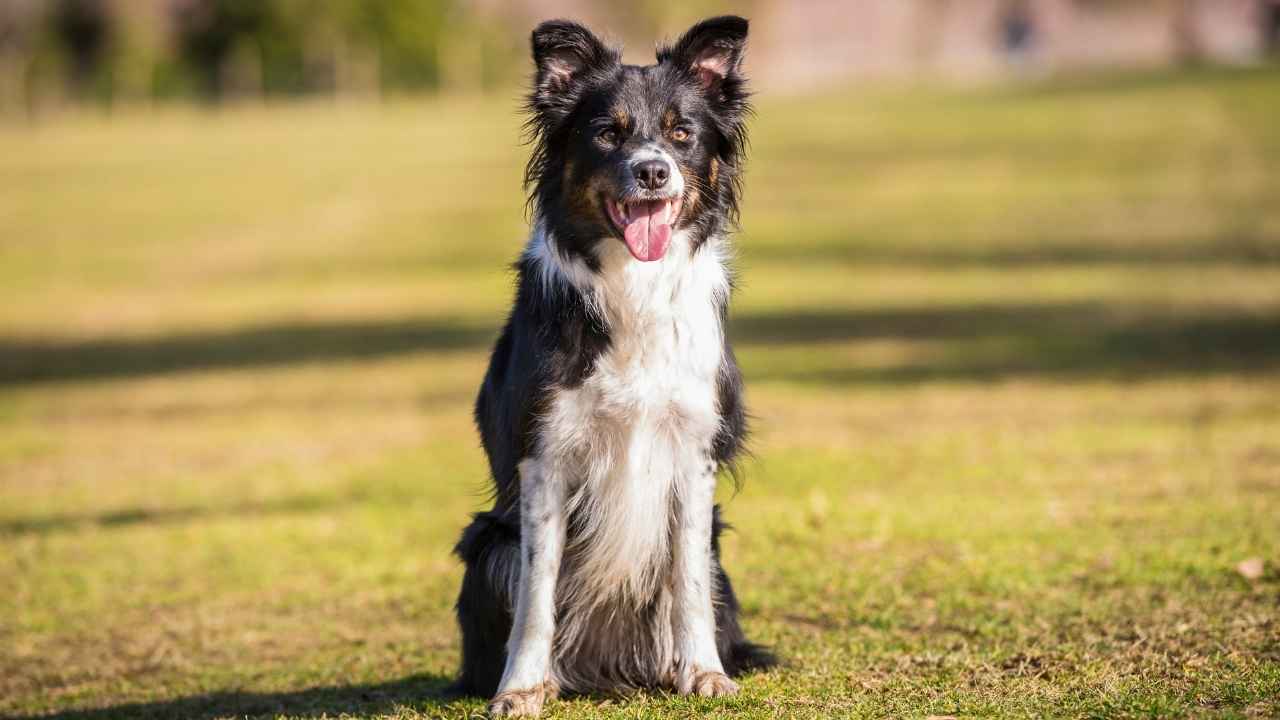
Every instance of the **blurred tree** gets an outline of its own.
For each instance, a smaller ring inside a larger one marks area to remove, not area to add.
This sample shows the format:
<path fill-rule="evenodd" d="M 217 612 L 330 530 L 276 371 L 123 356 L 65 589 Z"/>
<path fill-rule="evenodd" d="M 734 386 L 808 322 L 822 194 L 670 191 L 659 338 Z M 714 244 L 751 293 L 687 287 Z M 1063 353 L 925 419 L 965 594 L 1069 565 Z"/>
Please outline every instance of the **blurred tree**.
<path fill-rule="evenodd" d="M 1262 29 L 1265 49 L 1273 55 L 1280 54 L 1280 0 L 1261 0 Z"/>
<path fill-rule="evenodd" d="M 60 44 L 65 50 L 71 69 L 71 86 L 76 95 L 83 97 L 88 96 L 107 71 L 105 62 L 113 28 L 109 9 L 103 0 L 59 0 L 52 15 L 51 27 Z"/>
<path fill-rule="evenodd" d="M 441 79 L 440 58 L 441 38 L 453 3 L 442 0 L 427 2 L 399 2 L 392 0 L 186 0 L 176 5 L 177 32 L 182 60 L 195 70 L 204 92 L 218 98 L 236 90 L 233 80 L 246 74 L 257 74 L 259 91 L 270 94 L 291 94 L 317 90 L 334 91 L 353 79 L 348 71 L 354 58 L 371 58 L 375 66 L 372 79 L 382 91 L 428 90 L 438 88 Z"/>
<path fill-rule="evenodd" d="M 383 91 L 390 91 L 439 88 L 441 78 L 440 55 L 442 40 L 452 3 L 445 0 L 429 2 L 404 2 L 345 0 L 338 6 L 345 10 L 353 41 L 375 48 L 378 60 L 380 86 Z"/>
<path fill-rule="evenodd" d="M 203 93 L 216 98 L 248 92 L 281 91 L 287 89 L 294 74 L 288 67 L 296 62 L 292 28 L 277 19 L 273 3 L 254 0 L 208 0 L 178 3 L 175 7 L 174 19 L 180 59 L 194 71 Z"/>
<path fill-rule="evenodd" d="M 11 0 L 0 3 L 0 112 L 25 105 L 27 97 L 27 70 L 33 53 L 34 25 L 35 10 L 31 0 Z"/>

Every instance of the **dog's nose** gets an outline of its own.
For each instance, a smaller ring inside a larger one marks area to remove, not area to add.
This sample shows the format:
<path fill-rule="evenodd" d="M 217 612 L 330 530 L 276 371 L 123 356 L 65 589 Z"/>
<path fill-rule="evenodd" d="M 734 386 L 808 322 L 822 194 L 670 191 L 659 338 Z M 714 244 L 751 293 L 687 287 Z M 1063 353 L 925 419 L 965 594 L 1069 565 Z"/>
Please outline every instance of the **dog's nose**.
<path fill-rule="evenodd" d="M 633 173 L 641 187 L 650 190 L 658 190 L 664 187 L 668 181 L 669 171 L 667 163 L 661 160 L 648 160 L 637 163 L 632 166 Z"/>

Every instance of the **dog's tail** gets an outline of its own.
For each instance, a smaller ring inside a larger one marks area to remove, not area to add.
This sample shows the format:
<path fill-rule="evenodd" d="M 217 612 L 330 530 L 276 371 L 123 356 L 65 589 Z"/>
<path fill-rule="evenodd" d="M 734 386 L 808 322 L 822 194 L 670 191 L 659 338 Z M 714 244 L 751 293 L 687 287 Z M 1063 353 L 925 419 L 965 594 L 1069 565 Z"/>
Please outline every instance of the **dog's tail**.
<path fill-rule="evenodd" d="M 744 640 L 731 645 L 727 658 L 722 658 L 726 673 L 732 676 L 737 676 L 747 673 L 770 669 L 778 664 L 778 657 L 766 646 Z"/>
<path fill-rule="evenodd" d="M 731 582 L 720 561 L 720 535 L 731 527 L 722 520 L 719 504 L 713 507 L 713 529 L 712 538 L 713 566 L 716 577 L 715 583 L 717 595 L 715 599 L 717 644 L 721 661 L 727 674 L 734 676 L 770 668 L 778 664 L 778 657 L 766 646 L 751 642 L 747 639 L 739 622 L 740 606 Z"/>

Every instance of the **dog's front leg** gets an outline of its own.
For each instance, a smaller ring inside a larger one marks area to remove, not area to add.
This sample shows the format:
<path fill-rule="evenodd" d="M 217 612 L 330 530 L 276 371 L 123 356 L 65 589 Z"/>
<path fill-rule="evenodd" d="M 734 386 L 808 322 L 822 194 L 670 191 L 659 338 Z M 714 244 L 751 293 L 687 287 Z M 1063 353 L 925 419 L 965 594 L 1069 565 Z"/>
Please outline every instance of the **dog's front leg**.
<path fill-rule="evenodd" d="M 706 458 L 700 458 L 689 464 L 679 488 L 678 515 L 673 534 L 675 563 L 672 624 L 676 655 L 675 689 L 681 694 L 696 694 L 713 698 L 738 692 L 738 686 L 725 674 L 717 648 L 711 565 L 711 549 L 714 496 L 716 481 L 713 462 Z"/>
<path fill-rule="evenodd" d="M 545 700 L 555 696 L 557 689 L 550 675 L 551 653 L 555 630 L 555 592 L 565 538 L 565 485 L 563 477 L 546 463 L 537 459 L 527 459 L 519 465 L 521 501 L 521 568 L 512 628 L 507 647 L 507 659 L 498 691 L 488 707 L 492 716 L 537 716 Z"/>

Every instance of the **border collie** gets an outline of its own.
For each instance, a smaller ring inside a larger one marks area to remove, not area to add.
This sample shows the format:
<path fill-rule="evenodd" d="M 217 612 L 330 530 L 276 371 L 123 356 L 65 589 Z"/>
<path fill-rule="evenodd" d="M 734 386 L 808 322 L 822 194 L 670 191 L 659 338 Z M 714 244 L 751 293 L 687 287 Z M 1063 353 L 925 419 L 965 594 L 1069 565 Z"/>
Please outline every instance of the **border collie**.
<path fill-rule="evenodd" d="M 463 638 L 459 691 L 490 697 L 494 716 L 536 715 L 560 691 L 579 693 L 665 687 L 681 694 L 724 696 L 738 691 L 730 676 L 774 664 L 769 651 L 746 640 L 737 620 L 739 605 L 718 556 L 722 524 L 713 498 L 718 476 L 730 470 L 746 435 L 740 372 L 724 331 L 731 283 L 728 235 L 735 224 L 749 100 L 740 66 L 749 23 L 740 17 L 719 17 L 696 24 L 675 45 L 658 49 L 656 65 L 630 66 L 581 24 L 547 21 L 531 33 L 536 76 L 527 104 L 533 151 L 526 173 L 534 228 L 519 262 L 515 305 L 495 347 L 474 411 L 494 482 L 494 508 L 476 515 L 455 548 L 466 569 L 456 608 Z"/>

